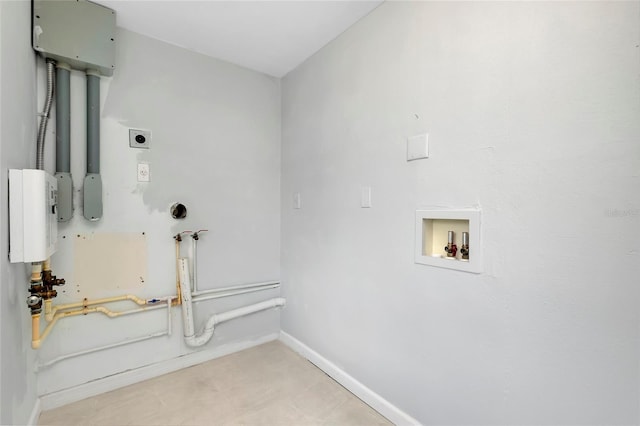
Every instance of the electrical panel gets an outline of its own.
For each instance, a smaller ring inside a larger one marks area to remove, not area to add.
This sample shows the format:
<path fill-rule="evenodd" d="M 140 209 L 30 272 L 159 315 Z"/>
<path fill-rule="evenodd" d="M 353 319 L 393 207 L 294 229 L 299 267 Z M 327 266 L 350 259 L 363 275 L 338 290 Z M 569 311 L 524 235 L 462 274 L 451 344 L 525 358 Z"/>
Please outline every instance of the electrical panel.
<path fill-rule="evenodd" d="M 25 262 L 38 262 L 43 261 L 50 257 L 57 249 L 57 181 L 55 177 L 42 170 L 23 169 L 25 170 L 9 169 L 9 194 L 10 262 L 14 263 Z"/>
<path fill-rule="evenodd" d="M 115 49 L 116 15 L 112 9 L 85 0 L 69 1 L 33 0 L 33 48 L 47 58 L 66 63 L 73 69 L 85 71 L 90 69 L 97 70 L 102 75 L 111 76 L 115 67 Z"/>

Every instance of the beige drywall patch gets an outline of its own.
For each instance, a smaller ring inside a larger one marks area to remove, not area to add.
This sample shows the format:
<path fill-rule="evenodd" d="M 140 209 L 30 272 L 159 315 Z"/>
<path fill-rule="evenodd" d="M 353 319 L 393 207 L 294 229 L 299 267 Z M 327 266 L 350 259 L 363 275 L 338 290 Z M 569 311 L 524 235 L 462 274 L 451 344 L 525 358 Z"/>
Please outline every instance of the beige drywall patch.
<path fill-rule="evenodd" d="M 123 292 L 141 289 L 145 284 L 147 276 L 147 249 L 145 233 L 102 233 L 100 234 L 80 234 L 76 235 L 74 247 L 74 277 L 81 294 L 85 297 L 101 297 L 116 290 Z"/>

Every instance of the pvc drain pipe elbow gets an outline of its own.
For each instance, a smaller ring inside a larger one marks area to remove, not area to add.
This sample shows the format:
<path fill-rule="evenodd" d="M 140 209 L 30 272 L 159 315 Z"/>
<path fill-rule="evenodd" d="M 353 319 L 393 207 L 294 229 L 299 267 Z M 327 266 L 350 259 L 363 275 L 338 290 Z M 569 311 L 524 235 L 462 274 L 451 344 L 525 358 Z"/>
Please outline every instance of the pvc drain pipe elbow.
<path fill-rule="evenodd" d="M 229 311 L 209 316 L 203 329 L 200 334 L 196 334 L 194 324 L 192 298 L 188 263 L 186 258 L 179 259 L 180 284 L 179 282 L 182 298 L 182 311 L 184 335 L 185 343 L 190 347 L 199 347 L 205 345 L 212 338 L 216 325 L 227 321 L 254 313 L 273 308 L 285 306 L 286 300 L 283 298 L 274 298 L 265 301 L 242 307 Z"/>

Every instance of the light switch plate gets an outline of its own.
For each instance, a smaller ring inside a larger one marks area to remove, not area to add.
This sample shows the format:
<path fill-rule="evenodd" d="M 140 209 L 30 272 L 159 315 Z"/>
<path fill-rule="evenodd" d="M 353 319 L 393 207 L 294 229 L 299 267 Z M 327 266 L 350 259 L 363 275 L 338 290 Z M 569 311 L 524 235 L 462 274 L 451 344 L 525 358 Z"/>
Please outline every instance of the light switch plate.
<path fill-rule="evenodd" d="M 419 159 L 428 158 L 428 134 L 425 133 L 407 138 L 407 161 L 410 161 Z"/>
<path fill-rule="evenodd" d="M 293 195 L 293 208 L 296 209 L 301 209 L 302 205 L 301 200 L 301 195 L 299 192 L 295 192 Z"/>

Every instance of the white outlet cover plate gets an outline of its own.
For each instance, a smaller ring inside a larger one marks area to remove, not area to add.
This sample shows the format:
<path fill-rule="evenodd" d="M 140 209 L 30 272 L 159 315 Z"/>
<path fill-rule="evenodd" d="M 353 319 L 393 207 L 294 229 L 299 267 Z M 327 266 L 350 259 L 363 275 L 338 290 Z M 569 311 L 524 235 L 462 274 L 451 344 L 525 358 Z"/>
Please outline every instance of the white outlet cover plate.
<path fill-rule="evenodd" d="M 131 129 L 129 131 L 129 140 L 131 148 L 136 148 L 149 149 L 150 147 L 151 135 L 151 131 L 147 130 Z"/>
<path fill-rule="evenodd" d="M 426 133 L 407 138 L 407 161 L 410 161 L 419 159 L 428 158 L 428 134 Z"/>

